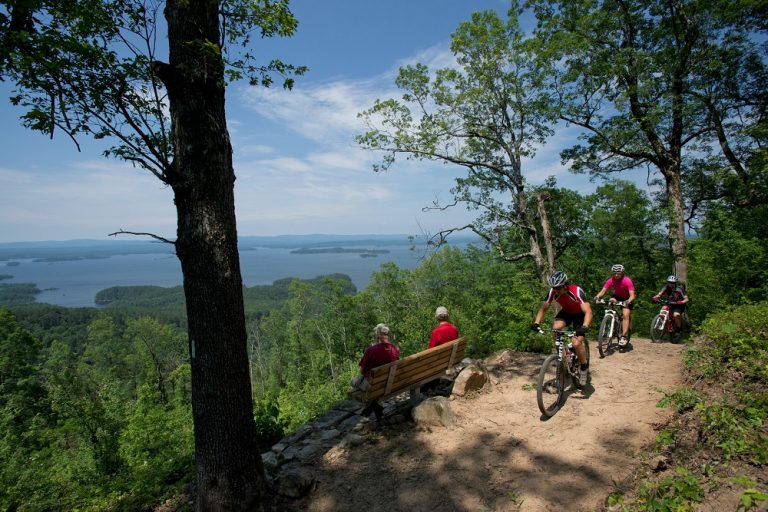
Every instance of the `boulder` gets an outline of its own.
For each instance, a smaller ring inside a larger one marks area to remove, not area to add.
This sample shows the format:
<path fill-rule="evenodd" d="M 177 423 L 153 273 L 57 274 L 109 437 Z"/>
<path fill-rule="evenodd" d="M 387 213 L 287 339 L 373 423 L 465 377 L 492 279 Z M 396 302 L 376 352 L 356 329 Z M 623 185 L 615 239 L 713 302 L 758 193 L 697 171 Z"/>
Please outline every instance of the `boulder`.
<path fill-rule="evenodd" d="M 274 482 L 274 487 L 278 494 L 295 499 L 303 497 L 309 494 L 315 483 L 314 477 L 309 469 L 300 466 L 292 465 L 290 466 L 285 466 L 279 473 Z"/>
<path fill-rule="evenodd" d="M 415 407 L 412 412 L 413 418 L 418 425 L 441 426 L 451 427 L 456 423 L 456 418 L 449 405 L 447 397 L 437 396 L 425 400 Z"/>
<path fill-rule="evenodd" d="M 456 379 L 453 386 L 453 394 L 460 396 L 464 396 L 470 392 L 482 389 L 489 379 L 488 376 L 488 372 L 482 367 L 476 364 L 472 364 L 463 369 Z"/>

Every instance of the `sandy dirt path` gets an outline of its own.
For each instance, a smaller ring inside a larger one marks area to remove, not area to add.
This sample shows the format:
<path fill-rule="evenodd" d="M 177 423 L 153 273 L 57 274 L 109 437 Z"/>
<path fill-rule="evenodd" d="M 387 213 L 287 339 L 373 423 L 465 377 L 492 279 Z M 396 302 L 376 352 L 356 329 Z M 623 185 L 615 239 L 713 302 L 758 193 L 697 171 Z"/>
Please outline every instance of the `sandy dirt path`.
<path fill-rule="evenodd" d="M 474 396 L 449 402 L 458 419 L 454 427 L 423 429 L 409 424 L 368 434 L 370 442 L 351 448 L 330 450 L 316 464 L 317 487 L 298 509 L 314 512 L 364 511 L 563 511 L 591 511 L 603 507 L 606 497 L 641 464 L 642 453 L 656 440 L 656 429 L 671 413 L 655 406 L 664 393 L 679 385 L 682 345 L 651 343 L 649 339 L 636 338 L 628 352 L 614 353 L 601 360 L 592 342 L 591 384 L 582 391 L 571 391 L 560 411 L 549 420 L 542 417 L 536 404 L 535 382 L 543 355 L 506 352 L 497 358 L 491 386 Z"/>

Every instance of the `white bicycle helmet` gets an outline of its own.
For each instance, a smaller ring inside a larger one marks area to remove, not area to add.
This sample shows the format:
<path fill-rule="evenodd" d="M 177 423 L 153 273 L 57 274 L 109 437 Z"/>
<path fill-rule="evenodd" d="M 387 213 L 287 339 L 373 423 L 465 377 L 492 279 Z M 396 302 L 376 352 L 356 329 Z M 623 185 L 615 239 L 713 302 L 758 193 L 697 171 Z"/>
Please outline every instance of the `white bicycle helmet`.
<path fill-rule="evenodd" d="M 676 276 L 672 275 L 671 275 L 667 277 L 667 282 L 673 284 L 677 282 L 677 280 Z"/>
<path fill-rule="evenodd" d="M 567 282 L 567 276 L 564 272 L 556 271 L 549 277 L 548 282 L 552 288 L 556 288 L 565 285 Z"/>
<path fill-rule="evenodd" d="M 611 271 L 612 273 L 621 272 L 623 273 L 625 269 L 623 265 L 621 264 L 616 264 L 611 267 Z"/>

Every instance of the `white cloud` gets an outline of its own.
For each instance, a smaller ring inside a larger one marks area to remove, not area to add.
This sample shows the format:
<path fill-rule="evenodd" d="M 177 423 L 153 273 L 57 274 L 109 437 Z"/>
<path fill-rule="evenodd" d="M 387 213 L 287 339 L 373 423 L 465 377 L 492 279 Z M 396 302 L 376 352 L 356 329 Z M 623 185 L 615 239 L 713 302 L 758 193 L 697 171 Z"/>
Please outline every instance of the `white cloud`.
<path fill-rule="evenodd" d="M 0 239 L 15 240 L 63 239 L 103 236 L 120 229 L 166 233 L 175 231 L 175 214 L 171 193 L 151 174 L 134 169 L 129 165 L 103 160 L 85 160 L 68 164 L 55 172 L 46 174 L 4 169 L 0 173 L 0 218 L 10 219 L 0 225 Z"/>

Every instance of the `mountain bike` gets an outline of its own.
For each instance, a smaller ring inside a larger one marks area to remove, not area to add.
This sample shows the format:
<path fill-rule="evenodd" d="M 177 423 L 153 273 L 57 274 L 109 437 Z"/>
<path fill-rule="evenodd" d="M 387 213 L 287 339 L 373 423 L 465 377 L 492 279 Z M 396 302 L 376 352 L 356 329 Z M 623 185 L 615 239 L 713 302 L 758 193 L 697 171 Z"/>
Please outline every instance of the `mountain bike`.
<path fill-rule="evenodd" d="M 623 327 L 623 314 L 624 302 L 619 302 L 614 299 L 607 300 L 603 299 L 599 299 L 595 303 L 607 305 L 605 310 L 604 317 L 599 327 L 597 343 L 601 358 L 612 352 L 617 348 L 620 348 L 619 341 Z M 631 331 L 627 337 L 628 343 L 631 336 Z"/>
<path fill-rule="evenodd" d="M 573 338 L 575 331 L 568 331 L 552 329 L 539 329 L 539 333 L 551 332 L 555 333 L 555 342 L 556 352 L 546 358 L 540 370 L 537 381 L 537 398 L 538 406 L 543 415 L 550 417 L 556 413 L 563 403 L 566 386 L 566 382 L 569 377 L 575 389 L 581 389 L 582 387 L 579 382 L 579 376 L 581 372 L 579 360 L 571 343 L 566 344 L 564 340 Z M 589 364 L 589 346 L 585 337 L 584 342 L 587 358 Z"/>
<path fill-rule="evenodd" d="M 653 319 L 651 323 L 650 334 L 651 340 L 654 342 L 661 342 L 665 337 L 671 341 L 675 341 L 675 336 L 678 332 L 673 321 L 670 317 L 669 304 L 664 304 L 657 315 Z M 685 325 L 687 320 L 684 312 L 683 324 Z"/>

